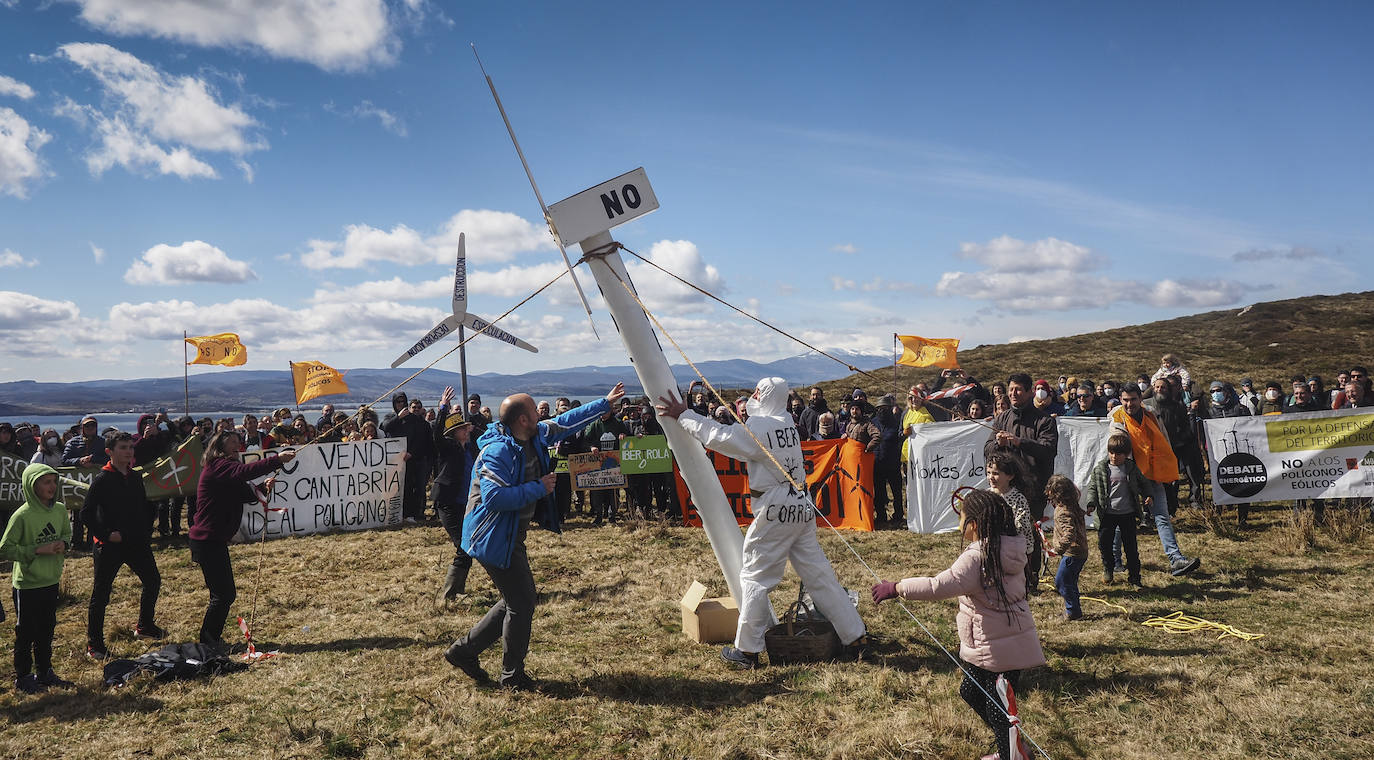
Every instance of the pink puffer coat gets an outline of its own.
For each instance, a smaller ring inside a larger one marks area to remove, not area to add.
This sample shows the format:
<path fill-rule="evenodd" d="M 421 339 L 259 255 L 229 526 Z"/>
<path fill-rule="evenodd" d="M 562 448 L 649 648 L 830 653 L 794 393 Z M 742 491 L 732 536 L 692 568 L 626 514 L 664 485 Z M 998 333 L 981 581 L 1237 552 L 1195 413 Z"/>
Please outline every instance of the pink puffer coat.
<path fill-rule="evenodd" d="M 903 598 L 917 600 L 935 600 L 959 597 L 959 610 L 957 616 L 961 658 L 968 663 L 993 672 L 1025 669 L 1046 664 L 1026 597 L 1025 568 L 1027 561 L 1024 544 L 1017 536 L 1004 536 L 1001 543 L 1002 582 L 1010 608 L 1003 606 L 994 588 L 983 589 L 981 579 L 983 552 L 980 541 L 971 542 L 951 566 L 934 577 L 907 578 L 897 583 L 897 591 Z"/>

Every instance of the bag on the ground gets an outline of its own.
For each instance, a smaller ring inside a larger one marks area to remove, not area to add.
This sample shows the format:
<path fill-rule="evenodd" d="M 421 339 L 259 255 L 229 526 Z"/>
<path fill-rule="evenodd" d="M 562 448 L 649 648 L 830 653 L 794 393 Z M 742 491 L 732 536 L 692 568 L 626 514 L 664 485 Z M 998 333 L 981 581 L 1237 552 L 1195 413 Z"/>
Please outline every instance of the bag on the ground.
<path fill-rule="evenodd" d="M 248 664 L 233 661 L 219 648 L 199 643 L 170 644 L 157 651 L 146 654 L 134 659 L 120 659 L 109 662 L 103 669 L 104 682 L 107 687 L 119 687 L 127 685 L 132 678 L 141 673 L 150 673 L 155 680 L 164 681 L 202 677 L 242 671 L 248 669 Z"/>

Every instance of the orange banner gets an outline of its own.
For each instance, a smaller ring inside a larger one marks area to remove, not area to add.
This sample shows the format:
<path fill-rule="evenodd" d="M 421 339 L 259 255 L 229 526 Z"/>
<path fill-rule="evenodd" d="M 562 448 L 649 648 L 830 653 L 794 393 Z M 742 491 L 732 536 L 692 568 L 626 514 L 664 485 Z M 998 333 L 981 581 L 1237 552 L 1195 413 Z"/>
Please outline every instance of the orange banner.
<path fill-rule="evenodd" d="M 846 439 L 802 442 L 808 489 L 818 509 L 817 525 L 824 527 L 827 521 L 840 529 L 870 531 L 874 529 L 873 493 L 872 488 L 874 455 L 865 452 L 863 444 Z M 750 494 L 746 464 L 709 450 L 707 454 L 713 465 L 738 524 L 744 526 L 751 524 L 754 516 L 750 509 Z M 675 465 L 674 473 L 677 492 L 684 509 L 687 525 L 700 527 L 702 523 L 685 483 Z"/>

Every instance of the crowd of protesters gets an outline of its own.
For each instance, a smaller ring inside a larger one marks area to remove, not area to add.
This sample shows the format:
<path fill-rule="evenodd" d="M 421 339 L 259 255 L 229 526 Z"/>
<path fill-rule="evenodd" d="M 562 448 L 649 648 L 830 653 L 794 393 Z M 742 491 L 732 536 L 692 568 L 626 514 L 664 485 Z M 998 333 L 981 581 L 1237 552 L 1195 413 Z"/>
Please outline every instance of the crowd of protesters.
<path fill-rule="evenodd" d="M 1184 492 L 1190 507 L 1203 506 L 1208 475 L 1201 420 L 1374 406 L 1374 392 L 1365 366 L 1339 371 L 1329 387 L 1320 375 L 1294 374 L 1287 382 L 1195 378 L 1177 355 L 1165 354 L 1157 371 L 1121 381 L 1060 375 L 1055 382 L 1018 373 L 986 386 L 960 370 L 944 370 L 931 382 L 911 386 L 903 404 L 887 393 L 872 404 L 865 389 L 855 388 L 832 406 L 819 386 L 789 396 L 786 406 L 802 440 L 851 439 L 875 455 L 871 475 L 877 528 L 904 525 L 906 442 L 917 425 L 975 419 L 990 428 L 985 454 L 990 490 L 1004 499 L 1026 544 L 1028 589 L 1033 594 L 1043 545 L 1033 526 L 1053 506 L 1057 515 L 1054 548 L 1064 556 L 1055 580 L 1070 619 L 1078 618 L 1077 577 L 1088 554 L 1081 526 L 1084 512 L 1097 510 L 1105 582 L 1124 572 L 1130 584 L 1141 584 L 1138 528 L 1157 532 L 1171 575 L 1191 573 L 1202 561 L 1184 554 L 1171 524 Z M 23 621 L 24 652 L 15 651 L 19 689 L 32 692 L 71 685 L 51 671 L 50 651 L 43 648 L 53 561 L 41 558 L 77 549 L 94 553 L 97 583 L 90 602 L 87 652 L 94 660 L 108 657 L 103 638 L 105 609 L 117 572 L 125 564 L 137 575 L 143 589 L 136 635 L 155 639 L 167 634 L 153 619 L 161 580 L 149 546 L 154 529 L 164 540 L 179 536 L 185 514 L 194 562 L 202 567 L 210 597 L 200 639 L 217 645 L 235 588 L 223 544 L 249 492 L 226 496 L 202 482 L 198 495 L 147 502 L 132 467 L 151 464 L 194 436 L 228 479 L 223 488 L 238 489 L 252 474 L 231 463 L 241 451 L 392 437 L 406 439 L 407 476 L 402 502 L 405 523 L 434 519 L 450 533 L 456 552 L 440 593 L 447 600 L 464 593 L 471 560 L 459 546 L 478 439 L 494 419 L 476 393 L 459 410 L 449 387 L 434 408 L 398 392 L 384 418 L 367 405 L 350 414 L 327 403 L 315 420 L 286 408 L 234 418 L 171 418 L 162 410 L 139 417 L 132 434 L 101 426 L 90 415 L 63 431 L 0 421 L 0 452 L 32 463 L 22 479 L 26 504 L 13 516 L 0 549 L 15 565 L 16 603 L 22 596 L 36 612 Z M 597 527 L 632 517 L 679 519 L 682 512 L 671 473 L 627 474 L 625 489 L 577 490 L 564 464 L 574 454 L 619 450 L 627 439 L 663 433 L 648 398 L 625 398 L 578 433 L 562 439 L 550 453 L 557 481 L 545 507 L 562 522 L 580 514 Z M 1110 418 L 1113 430 L 1106 457 L 1095 466 L 1089 483 L 1052 483 L 1057 416 Z M 23 527 L 55 504 L 47 480 L 60 465 L 102 468 L 82 510 L 72 512 L 52 541 L 23 536 Z M 692 410 L 726 425 L 747 419 L 746 396 L 727 402 L 694 383 L 686 397 Z M 540 421 L 582 405 L 572 398 L 537 404 Z M 1298 502 L 1321 520 L 1325 503 Z M 1248 506 L 1238 506 L 1238 522 L 1247 526 Z"/>

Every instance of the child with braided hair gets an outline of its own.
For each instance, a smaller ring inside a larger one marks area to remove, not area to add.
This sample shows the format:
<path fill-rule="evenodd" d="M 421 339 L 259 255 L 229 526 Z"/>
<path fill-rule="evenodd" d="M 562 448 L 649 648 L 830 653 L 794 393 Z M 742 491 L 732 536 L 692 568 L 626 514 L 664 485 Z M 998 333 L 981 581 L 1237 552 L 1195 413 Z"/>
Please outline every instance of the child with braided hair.
<path fill-rule="evenodd" d="M 959 599 L 957 622 L 964 679 L 959 694 L 995 734 L 1000 758 L 1012 758 L 1012 744 L 1016 731 L 1008 716 L 1010 705 L 1007 697 L 1018 684 L 1022 670 L 1046 664 L 1027 599 L 1024 571 L 1028 562 L 1024 543 L 1015 526 L 1013 512 L 1005 499 L 991 491 L 969 490 L 955 506 L 959 514 L 959 529 L 968 544 L 952 566 L 933 577 L 911 577 L 898 582 L 882 581 L 871 589 L 875 604 L 898 596 L 915 600 Z M 1017 746 L 1022 755 L 1028 755 L 1024 747 Z M 999 688 L 999 681 L 1009 688 Z"/>

